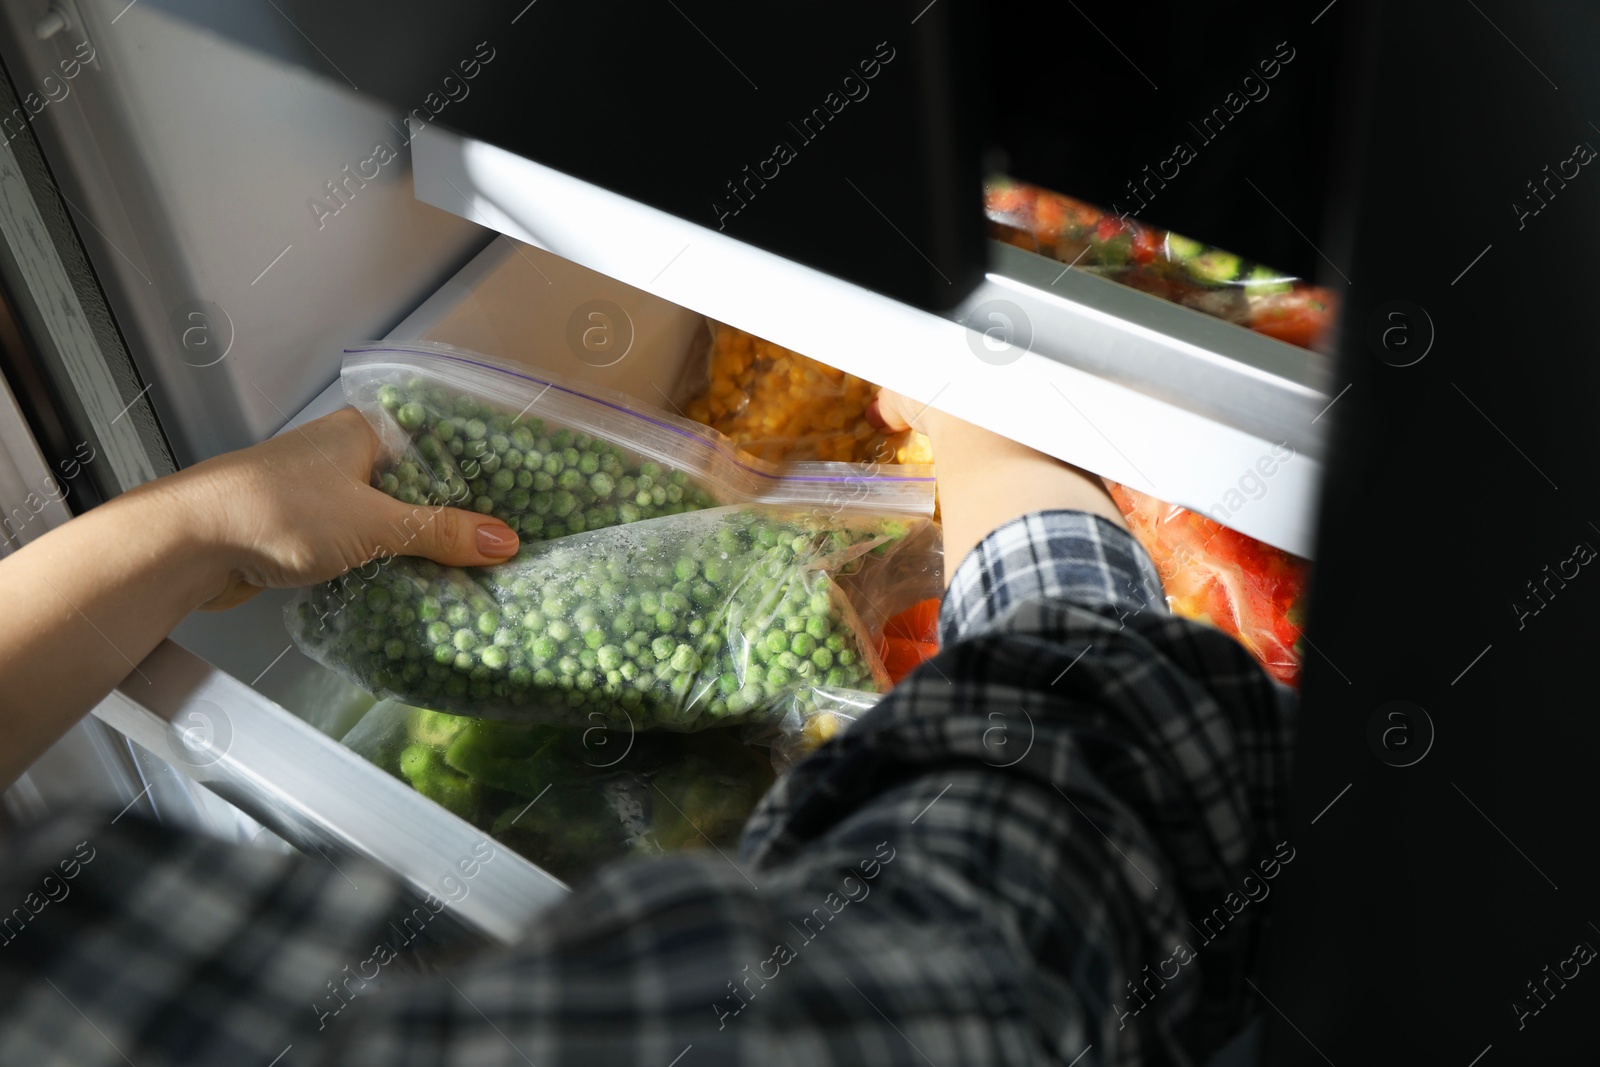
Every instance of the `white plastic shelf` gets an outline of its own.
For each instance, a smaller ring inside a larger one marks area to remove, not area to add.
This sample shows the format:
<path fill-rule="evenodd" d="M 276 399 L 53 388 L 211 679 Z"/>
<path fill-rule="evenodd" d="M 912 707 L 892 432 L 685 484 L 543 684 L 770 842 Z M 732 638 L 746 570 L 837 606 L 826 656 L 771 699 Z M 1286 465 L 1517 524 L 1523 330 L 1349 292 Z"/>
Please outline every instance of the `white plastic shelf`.
<path fill-rule="evenodd" d="M 483 143 L 429 126 L 412 141 L 417 198 L 688 309 L 716 318 L 992 429 L 1114 480 L 1219 519 L 1237 530 L 1300 555 L 1310 556 L 1328 405 L 1326 359 L 997 242 L 988 278 L 968 300 L 947 315 L 919 310 Z M 985 340 L 965 324 L 994 325 L 1002 320 L 974 315 L 997 300 L 1032 329 L 1027 350 L 1002 351 L 1010 362 L 981 358 Z M 889 226 L 873 240 L 902 240 Z"/>

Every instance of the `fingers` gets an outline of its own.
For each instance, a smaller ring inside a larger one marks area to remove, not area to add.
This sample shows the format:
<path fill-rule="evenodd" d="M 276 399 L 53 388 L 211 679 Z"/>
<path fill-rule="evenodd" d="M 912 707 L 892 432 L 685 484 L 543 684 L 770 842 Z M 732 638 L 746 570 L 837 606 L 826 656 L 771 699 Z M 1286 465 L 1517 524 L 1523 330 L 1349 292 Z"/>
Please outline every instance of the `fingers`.
<path fill-rule="evenodd" d="M 519 545 L 518 535 L 500 520 L 479 513 L 453 508 L 429 507 L 412 507 L 383 495 L 389 506 L 384 509 L 394 530 L 382 547 L 395 554 L 425 557 L 443 565 L 463 567 L 490 565 L 503 562 L 516 553 Z"/>
<path fill-rule="evenodd" d="M 867 411 L 866 416 L 875 427 L 887 433 L 898 433 L 912 427 L 911 418 L 917 415 L 919 406 L 914 406 L 902 395 L 887 389 L 881 389 Z"/>

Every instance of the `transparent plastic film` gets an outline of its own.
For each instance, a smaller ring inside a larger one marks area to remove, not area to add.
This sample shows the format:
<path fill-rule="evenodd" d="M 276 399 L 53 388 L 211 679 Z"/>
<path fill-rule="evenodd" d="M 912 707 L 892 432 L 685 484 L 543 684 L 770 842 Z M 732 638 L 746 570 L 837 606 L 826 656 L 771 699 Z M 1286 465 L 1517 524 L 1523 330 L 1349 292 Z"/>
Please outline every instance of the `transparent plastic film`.
<path fill-rule="evenodd" d="M 496 516 L 528 539 L 550 539 L 570 533 L 725 504 L 751 502 L 804 507 L 854 506 L 875 511 L 930 515 L 935 504 L 932 469 L 829 462 L 774 464 L 748 455 L 716 431 L 651 407 L 619 393 L 448 346 L 419 344 L 402 346 L 372 345 L 348 349 L 341 377 L 347 400 L 366 416 L 385 443 L 385 455 L 373 477 L 378 487 L 407 503 L 464 507 Z"/>
<path fill-rule="evenodd" d="M 457 714 L 534 723 L 689 731 L 772 719 L 794 695 L 819 685 L 882 691 L 890 679 L 837 578 L 889 556 L 928 521 L 904 516 L 743 505 L 676 514 L 526 544 L 514 559 L 492 568 L 456 569 L 413 558 L 392 558 L 333 582 L 303 590 L 286 610 L 290 632 L 304 652 L 374 693 Z"/>

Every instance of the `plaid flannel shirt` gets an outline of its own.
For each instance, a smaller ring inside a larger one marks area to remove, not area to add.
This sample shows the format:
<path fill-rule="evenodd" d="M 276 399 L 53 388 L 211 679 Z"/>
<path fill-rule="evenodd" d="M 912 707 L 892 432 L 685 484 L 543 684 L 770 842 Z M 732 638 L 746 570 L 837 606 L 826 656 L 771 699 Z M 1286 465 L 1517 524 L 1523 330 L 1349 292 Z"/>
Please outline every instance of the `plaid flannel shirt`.
<path fill-rule="evenodd" d="M 1153 564 L 1127 533 L 1097 516 L 1061 511 L 1032 514 L 995 530 L 960 564 L 941 610 L 942 650 L 850 729 L 777 783 L 749 821 L 738 858 L 707 852 L 611 864 L 545 914 L 517 946 L 466 953 L 420 974 L 400 974 L 392 914 L 411 907 L 378 871 L 351 872 L 359 890 L 326 863 L 208 841 L 129 818 L 77 815 L 35 829 L 13 845 L 0 880 L 0 906 L 26 905 L 25 926 L 0 933 L 0 1063 L 21 1065 L 320 1064 L 761 1065 L 1195 1064 L 1241 1028 L 1255 1001 L 1247 983 L 1269 907 L 1252 892 L 1294 856 L 1277 835 L 1290 751 L 1293 700 L 1236 643 L 1214 630 L 1168 615 Z"/>

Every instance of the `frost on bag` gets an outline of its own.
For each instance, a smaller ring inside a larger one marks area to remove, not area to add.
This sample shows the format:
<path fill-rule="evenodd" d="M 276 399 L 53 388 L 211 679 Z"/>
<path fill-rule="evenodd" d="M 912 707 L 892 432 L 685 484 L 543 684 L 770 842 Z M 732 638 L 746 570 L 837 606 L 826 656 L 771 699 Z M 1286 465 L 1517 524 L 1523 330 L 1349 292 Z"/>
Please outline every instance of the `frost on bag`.
<path fill-rule="evenodd" d="M 659 518 L 528 545 L 504 565 L 466 570 L 413 559 L 304 590 L 288 610 L 289 629 L 302 651 L 375 693 L 451 713 L 538 723 L 588 725 L 597 719 L 640 729 L 691 730 L 771 719 L 791 696 L 819 685 L 881 691 L 888 681 L 870 640 L 834 575 L 856 570 L 867 556 L 885 557 L 926 519 L 761 506 L 733 506 Z"/>

